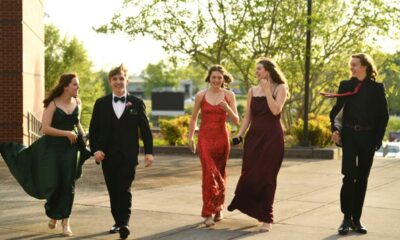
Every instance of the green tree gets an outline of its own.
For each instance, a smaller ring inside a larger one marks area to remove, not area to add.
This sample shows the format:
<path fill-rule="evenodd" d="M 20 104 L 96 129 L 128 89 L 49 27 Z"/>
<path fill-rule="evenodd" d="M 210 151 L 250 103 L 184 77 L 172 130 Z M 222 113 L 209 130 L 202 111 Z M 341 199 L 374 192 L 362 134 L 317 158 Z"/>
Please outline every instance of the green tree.
<path fill-rule="evenodd" d="M 388 95 L 387 101 L 388 99 L 389 110 L 390 114 L 396 115 L 400 115 L 400 90 L 399 92 L 400 86 L 400 51 L 396 53 L 391 55 L 386 54 L 382 56 L 382 61 L 377 65 L 382 67 L 378 70 L 381 78 L 383 78 L 386 89 L 387 97 Z"/>
<path fill-rule="evenodd" d="M 52 25 L 46 25 L 45 28 L 45 89 L 46 93 L 53 87 L 56 85 L 60 76 L 64 71 L 64 66 L 62 61 L 63 53 L 63 48 L 67 43 L 67 39 L 60 37 L 60 33 L 58 28 Z"/>
<path fill-rule="evenodd" d="M 94 103 L 96 99 L 104 94 L 104 85 L 101 75 L 92 73 L 92 63 L 82 43 L 75 37 L 70 40 L 61 36 L 58 28 L 52 25 L 45 25 L 45 87 L 46 93 L 57 84 L 59 78 L 63 73 L 70 72 L 77 73 L 80 80 L 80 92 L 79 94 L 83 104 L 81 121 L 84 128 L 88 127 Z"/>
<path fill-rule="evenodd" d="M 142 35 L 147 35 L 162 42 L 164 49 L 172 54 L 188 57 L 204 68 L 216 63 L 222 64 L 241 79 L 247 90 L 254 81 L 254 61 L 261 56 L 267 56 L 276 60 L 287 76 L 292 97 L 288 101 L 285 110 L 285 122 L 288 127 L 303 114 L 304 78 L 304 57 L 306 25 L 306 0 L 245 0 L 241 1 L 233 0 L 182 0 L 178 1 L 170 0 L 158 1 L 126 0 L 123 8 L 115 14 L 110 23 L 99 27 L 96 31 L 105 33 L 126 32 L 133 38 Z M 372 50 L 368 46 L 372 36 L 383 36 L 388 34 L 390 30 L 397 33 L 399 24 L 399 1 L 388 1 L 376 0 L 372 1 L 356 0 L 322 0 L 314 2 L 313 22 L 312 59 L 310 86 L 310 112 L 317 114 L 327 112 L 331 104 L 326 99 L 319 96 L 320 91 L 336 91 L 339 81 L 347 78 L 347 57 L 354 52 Z"/>
<path fill-rule="evenodd" d="M 167 64 L 163 61 L 161 61 L 156 64 L 149 64 L 141 74 L 141 78 L 142 76 L 146 81 L 144 85 L 145 90 L 145 94 L 149 96 L 151 92 L 152 91 L 158 88 L 169 87 L 176 87 L 178 84 L 180 79 L 177 79 L 175 73 L 175 69 L 167 66 Z"/>
<path fill-rule="evenodd" d="M 180 67 L 175 70 L 175 75 L 176 79 L 181 80 L 192 80 L 193 88 L 193 93 L 195 93 L 206 86 L 205 77 L 207 72 L 206 72 L 204 68 L 199 65 L 195 63 L 188 63 L 190 64 L 186 65 Z"/>

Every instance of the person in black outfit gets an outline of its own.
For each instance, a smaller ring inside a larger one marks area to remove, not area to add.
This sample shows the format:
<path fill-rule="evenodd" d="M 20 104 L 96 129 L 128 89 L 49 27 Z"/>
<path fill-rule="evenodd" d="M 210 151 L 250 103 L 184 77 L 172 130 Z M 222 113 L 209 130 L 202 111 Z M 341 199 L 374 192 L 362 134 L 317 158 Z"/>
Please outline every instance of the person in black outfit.
<path fill-rule="evenodd" d="M 136 167 L 138 163 L 139 143 L 138 144 L 139 132 L 144 143 L 145 159 L 145 166 L 148 167 L 152 165 L 153 159 L 153 138 L 145 112 L 145 106 L 143 101 L 127 92 L 127 71 L 122 65 L 109 71 L 109 83 L 112 89 L 113 93 L 98 99 L 95 103 L 89 129 L 91 149 L 97 163 L 101 163 L 104 176 L 110 199 L 111 210 L 115 223 L 109 232 L 114 233 L 119 232 L 121 238 L 126 239 L 130 233 L 129 226 L 128 227 L 131 211 L 131 185 L 134 179 Z"/>
<path fill-rule="evenodd" d="M 339 88 L 339 94 L 337 94 L 337 101 L 330 113 L 330 117 L 332 129 L 332 140 L 339 145 L 341 140 L 343 153 L 342 158 L 342 174 L 344 175 L 343 182 L 340 194 L 341 210 L 344 214 L 344 218 L 338 230 L 339 234 L 344 235 L 348 233 L 350 228 L 359 233 L 367 234 L 367 230 L 360 220 L 367 187 L 368 179 L 373 160 L 375 150 L 380 148 L 387 124 L 389 118 L 384 88 L 383 84 L 376 82 L 377 72 L 372 59 L 366 54 L 356 54 L 351 56 L 350 64 L 351 76 L 351 80 L 341 81 Z M 343 113 L 342 128 L 338 129 L 334 124 L 336 116 L 343 107 Z M 352 93 L 346 96 L 346 93 Z"/>

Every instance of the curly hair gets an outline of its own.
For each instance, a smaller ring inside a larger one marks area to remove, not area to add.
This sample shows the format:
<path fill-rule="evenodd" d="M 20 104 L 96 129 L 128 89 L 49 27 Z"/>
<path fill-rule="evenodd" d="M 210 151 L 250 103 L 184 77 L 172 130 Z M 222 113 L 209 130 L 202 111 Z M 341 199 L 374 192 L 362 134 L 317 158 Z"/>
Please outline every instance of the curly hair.
<path fill-rule="evenodd" d="M 229 74 L 225 68 L 223 66 L 219 65 L 212 65 L 208 70 L 207 77 L 206 75 L 205 82 L 209 83 L 212 72 L 216 71 L 220 72 L 223 76 L 224 80 L 224 83 L 220 86 L 224 88 L 224 87 L 227 88 L 229 83 L 233 82 L 233 78 L 231 74 Z"/>

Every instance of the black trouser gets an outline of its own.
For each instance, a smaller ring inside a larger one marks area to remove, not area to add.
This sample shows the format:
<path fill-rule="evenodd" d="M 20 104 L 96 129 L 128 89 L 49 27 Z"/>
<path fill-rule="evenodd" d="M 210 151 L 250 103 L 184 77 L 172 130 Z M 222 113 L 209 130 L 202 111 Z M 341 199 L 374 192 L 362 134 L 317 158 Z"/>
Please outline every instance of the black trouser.
<path fill-rule="evenodd" d="M 117 153 L 113 154 L 109 154 L 103 162 L 102 165 L 103 172 L 109 195 L 110 198 L 111 210 L 116 225 L 121 226 L 130 224 L 129 222 L 131 211 L 131 202 L 132 198 L 131 191 L 131 185 L 135 177 L 136 163 L 135 159 L 125 159 L 123 153 Z"/>
<path fill-rule="evenodd" d="M 355 220 L 359 220 L 361 216 L 368 182 L 368 178 L 373 161 L 375 149 L 375 139 L 372 131 L 356 131 L 350 128 L 345 127 L 342 131 L 342 148 L 343 152 L 342 163 L 342 173 L 344 176 L 340 195 L 341 205 L 341 210 L 347 219 L 351 217 Z"/>

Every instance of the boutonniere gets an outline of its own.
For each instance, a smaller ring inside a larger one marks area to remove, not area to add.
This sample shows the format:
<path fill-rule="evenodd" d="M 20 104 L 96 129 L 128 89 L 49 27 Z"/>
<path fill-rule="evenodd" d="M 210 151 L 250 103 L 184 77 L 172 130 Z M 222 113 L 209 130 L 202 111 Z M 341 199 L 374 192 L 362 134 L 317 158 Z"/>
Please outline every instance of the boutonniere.
<path fill-rule="evenodd" d="M 132 102 L 128 101 L 127 100 L 126 105 L 127 110 L 128 108 L 129 114 L 133 115 L 137 115 L 137 111 L 133 108 L 133 106 Z"/>

